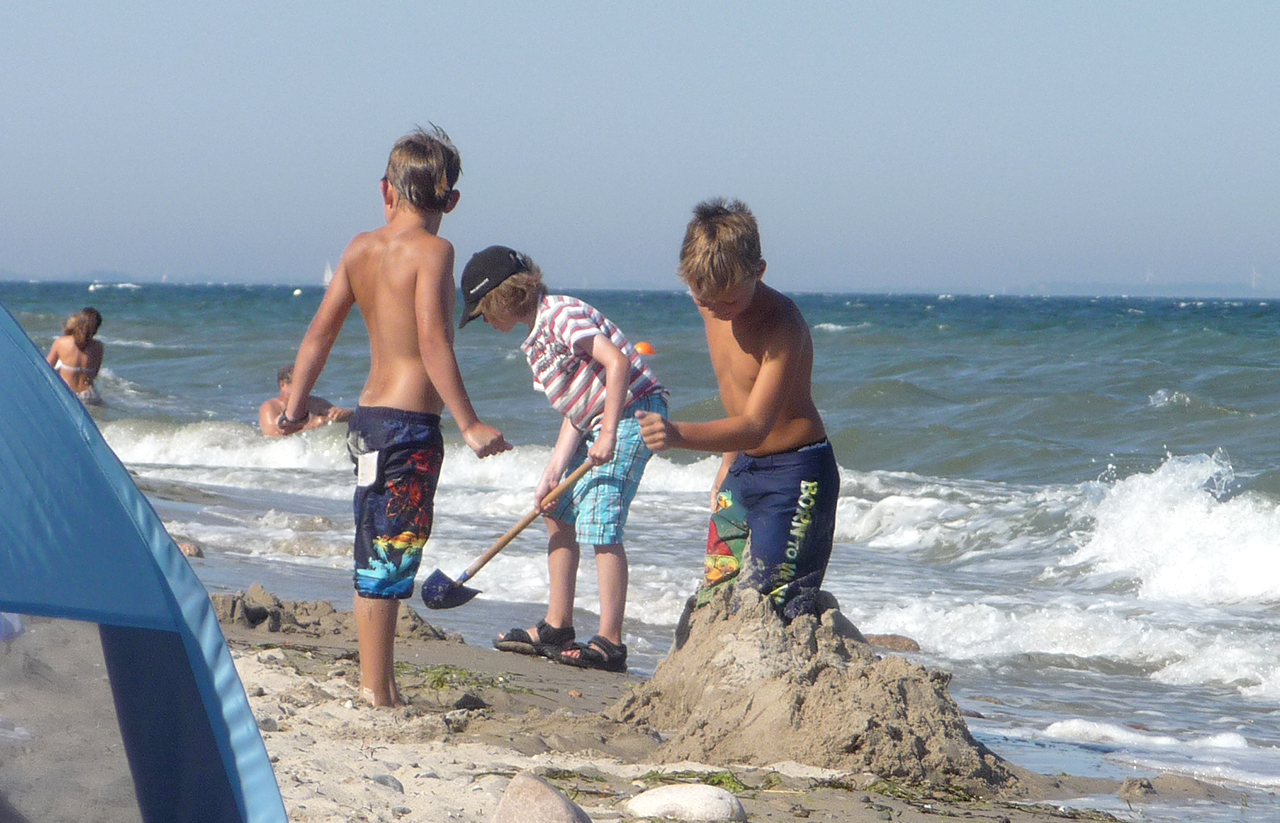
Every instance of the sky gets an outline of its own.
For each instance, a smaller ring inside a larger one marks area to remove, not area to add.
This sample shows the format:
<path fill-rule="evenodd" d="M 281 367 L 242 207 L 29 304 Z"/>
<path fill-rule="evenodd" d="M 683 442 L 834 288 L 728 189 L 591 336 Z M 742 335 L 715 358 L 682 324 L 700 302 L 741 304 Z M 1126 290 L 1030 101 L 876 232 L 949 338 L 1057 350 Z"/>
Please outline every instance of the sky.
<path fill-rule="evenodd" d="M 695 203 L 716 196 L 742 199 L 759 218 L 769 283 L 785 291 L 997 293 L 1187 293 L 1205 289 L 1280 295 L 1280 5 L 1264 3 L 1096 2 L 762 3 L 758 2 L 532 3 L 128 2 L 53 3 L 7 0 L 0 16 L 0 279 L 317 284 L 353 235 L 383 222 L 378 184 L 392 143 L 418 124 L 446 128 L 462 152 L 461 202 L 440 230 L 456 247 L 459 270 L 472 253 L 495 242 L 519 248 L 537 260 L 553 288 L 675 289 L 679 244 Z"/>

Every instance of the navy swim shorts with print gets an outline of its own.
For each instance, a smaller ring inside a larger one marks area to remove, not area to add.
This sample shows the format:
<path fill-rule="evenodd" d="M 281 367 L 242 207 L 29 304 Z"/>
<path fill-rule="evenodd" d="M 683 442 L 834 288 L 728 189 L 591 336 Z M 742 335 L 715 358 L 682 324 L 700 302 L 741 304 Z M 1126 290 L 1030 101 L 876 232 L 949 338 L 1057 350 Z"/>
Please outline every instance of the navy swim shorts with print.
<path fill-rule="evenodd" d="M 439 416 L 390 408 L 358 406 L 349 422 L 348 450 L 356 466 L 357 484 L 354 497 L 355 533 L 355 589 L 360 596 L 379 599 L 410 598 L 424 546 L 432 531 L 434 498 L 444 453 Z"/>
<path fill-rule="evenodd" d="M 716 587 L 738 580 L 770 597 L 788 618 L 813 610 L 832 550 L 840 477 L 831 445 L 825 440 L 795 450 L 762 457 L 739 454 L 720 487 L 708 534 L 704 583 L 698 594 L 698 605 L 706 604 Z"/>

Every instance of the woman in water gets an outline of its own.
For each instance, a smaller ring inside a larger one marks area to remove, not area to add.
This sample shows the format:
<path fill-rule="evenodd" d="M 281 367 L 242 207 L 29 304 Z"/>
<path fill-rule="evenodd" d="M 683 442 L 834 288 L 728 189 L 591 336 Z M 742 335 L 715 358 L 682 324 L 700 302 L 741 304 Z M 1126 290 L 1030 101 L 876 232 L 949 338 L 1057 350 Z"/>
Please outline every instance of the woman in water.
<path fill-rule="evenodd" d="M 93 385 L 103 362 L 104 344 L 94 338 L 102 322 L 102 316 L 95 308 L 87 307 L 68 318 L 64 327 L 63 335 L 55 340 L 47 356 L 47 361 L 58 373 L 76 395 L 87 405 L 102 405 L 103 401 Z"/>

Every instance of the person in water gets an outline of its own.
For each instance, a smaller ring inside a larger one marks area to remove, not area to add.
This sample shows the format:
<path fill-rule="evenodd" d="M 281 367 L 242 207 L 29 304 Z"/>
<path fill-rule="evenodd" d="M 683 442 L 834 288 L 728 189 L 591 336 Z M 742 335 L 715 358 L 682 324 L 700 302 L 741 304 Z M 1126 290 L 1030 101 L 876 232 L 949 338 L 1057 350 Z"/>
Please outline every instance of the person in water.
<path fill-rule="evenodd" d="M 92 307 L 87 307 L 67 318 L 62 335 L 54 341 L 47 356 L 47 361 L 58 373 L 80 400 L 87 405 L 103 405 L 102 400 L 94 385 L 104 359 L 104 344 L 95 338 L 103 317 L 98 310 Z"/>
<path fill-rule="evenodd" d="M 285 432 L 277 426 L 277 421 L 285 409 L 288 399 L 291 386 L 294 367 L 292 363 L 281 368 L 277 376 L 279 391 L 278 396 L 267 400 L 261 404 L 259 422 L 262 433 L 267 436 L 284 436 Z M 300 430 L 308 430 L 338 422 L 348 421 L 353 415 L 352 410 L 336 406 L 322 398 L 309 395 L 306 410 L 308 415 L 306 421 Z"/>

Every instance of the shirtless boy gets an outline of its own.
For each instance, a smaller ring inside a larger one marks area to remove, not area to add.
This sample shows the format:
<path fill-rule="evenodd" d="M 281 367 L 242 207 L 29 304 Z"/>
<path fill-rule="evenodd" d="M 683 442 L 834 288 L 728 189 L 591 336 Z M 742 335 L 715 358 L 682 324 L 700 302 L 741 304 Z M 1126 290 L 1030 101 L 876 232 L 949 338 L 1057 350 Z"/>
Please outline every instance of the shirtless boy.
<path fill-rule="evenodd" d="M 280 369 L 277 376 L 279 391 L 278 396 L 268 399 L 261 404 L 259 422 L 261 433 L 266 436 L 283 436 L 283 432 L 277 427 L 276 423 L 280 415 L 285 409 L 291 389 L 293 364 L 289 364 Z M 308 417 L 301 430 L 308 430 L 338 422 L 347 422 L 354 413 L 349 409 L 339 407 L 320 397 L 308 396 L 306 410 Z"/>
<path fill-rule="evenodd" d="M 370 372 L 349 426 L 348 448 L 356 465 L 355 610 L 363 698 L 375 706 L 401 705 L 394 677 L 394 634 L 400 599 L 410 598 L 423 547 L 432 529 L 434 496 L 444 451 L 439 416 L 447 405 L 467 445 L 481 458 L 511 449 L 499 431 L 479 420 L 465 390 L 453 349 L 453 322 L 456 293 L 453 246 L 437 235 L 443 216 L 455 207 L 460 196 L 454 187 L 461 170 L 459 153 L 442 130 L 417 129 L 395 143 L 381 184 L 386 226 L 356 236 L 348 246 L 299 349 L 294 368 L 293 390 L 276 426 L 286 435 L 306 426 L 308 398 L 352 306 L 358 304 L 370 338 Z"/>
<path fill-rule="evenodd" d="M 787 620 L 816 610 L 816 600 L 831 552 L 840 480 L 835 458 L 810 392 L 814 349 L 808 326 L 794 302 L 761 281 L 765 270 L 756 220 L 745 203 L 715 199 L 697 205 L 683 241 L 679 271 L 704 321 L 710 356 L 727 417 L 709 422 L 672 422 L 652 413 L 638 412 L 644 440 L 653 452 L 677 447 L 724 453 L 713 489 L 704 581 L 697 602 L 704 605 L 718 586 L 739 581 L 767 595 Z"/>

